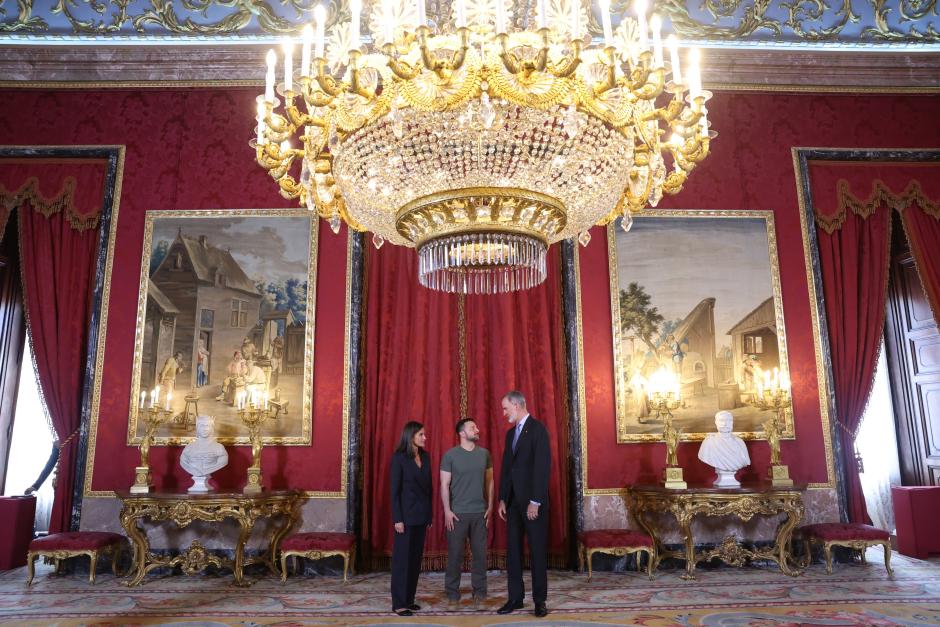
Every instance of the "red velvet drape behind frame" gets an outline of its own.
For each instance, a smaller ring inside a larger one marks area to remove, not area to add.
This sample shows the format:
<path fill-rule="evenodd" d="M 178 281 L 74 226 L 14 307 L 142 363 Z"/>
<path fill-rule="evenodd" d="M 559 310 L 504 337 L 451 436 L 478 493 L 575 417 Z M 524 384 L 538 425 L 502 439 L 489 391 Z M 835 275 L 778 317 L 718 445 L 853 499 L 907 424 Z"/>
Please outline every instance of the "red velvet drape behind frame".
<path fill-rule="evenodd" d="M 434 488 L 433 521 L 425 546 L 425 569 L 443 569 L 447 552 L 439 490 L 439 464 L 444 452 L 458 443 L 454 428 L 461 415 L 461 333 L 464 338 L 468 414 L 481 428 L 480 444 L 492 453 L 497 493 L 507 423 L 501 412 L 500 400 L 507 391 L 518 388 L 527 395 L 530 413 L 547 425 L 553 448 L 549 550 L 552 564 L 565 564 L 568 511 L 567 480 L 566 376 L 557 246 L 550 254 L 549 277 L 541 287 L 517 294 L 491 297 L 473 296 L 462 297 L 431 291 L 418 285 L 416 255 L 412 249 L 386 246 L 379 250 L 367 249 L 363 347 L 364 400 L 362 429 L 363 515 L 362 540 L 366 563 L 376 567 L 385 567 L 392 543 L 388 475 L 391 455 L 398 442 L 403 424 L 412 419 L 423 423 L 428 437 L 427 449 L 432 459 Z M 507 526 L 494 513 L 489 533 L 489 566 L 504 567 Z"/>
<path fill-rule="evenodd" d="M 93 292 L 98 239 L 97 217 L 100 213 L 103 190 L 104 163 L 92 164 L 64 163 L 22 163 L 0 168 L 0 183 L 7 191 L 28 190 L 18 208 L 20 262 L 24 302 L 34 360 L 43 398 L 60 447 L 50 533 L 70 530 L 75 466 L 80 426 L 91 296 Z"/>

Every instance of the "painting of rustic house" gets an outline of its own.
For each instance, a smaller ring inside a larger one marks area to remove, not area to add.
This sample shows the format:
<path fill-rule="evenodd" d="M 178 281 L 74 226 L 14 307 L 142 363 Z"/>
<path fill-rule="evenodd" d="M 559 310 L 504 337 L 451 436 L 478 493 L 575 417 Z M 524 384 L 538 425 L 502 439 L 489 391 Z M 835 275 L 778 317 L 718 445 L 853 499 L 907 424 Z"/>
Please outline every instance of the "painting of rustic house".
<path fill-rule="evenodd" d="M 219 440 L 229 443 L 247 443 L 247 432 L 238 414 L 240 400 L 253 393 L 277 407 L 276 417 L 264 426 L 265 439 L 277 444 L 309 444 L 315 285 L 316 224 L 303 210 L 250 210 L 242 211 L 152 211 L 147 214 L 141 276 L 137 338 L 133 376 L 135 393 L 130 411 L 128 443 L 138 443 L 145 427 L 139 415 L 154 404 L 173 412 L 156 433 L 157 444 L 184 444 L 192 435 L 195 414 L 213 414 Z"/>
<path fill-rule="evenodd" d="M 682 429 L 684 438 L 695 440 L 714 430 L 714 414 L 727 409 L 735 415 L 735 429 L 744 439 L 760 436 L 761 423 L 772 414 L 753 405 L 759 373 L 776 370 L 788 376 L 785 332 L 772 212 L 693 211 L 650 211 L 637 217 L 629 233 L 611 224 L 608 232 L 617 416 L 617 438 L 619 442 L 660 440 L 663 424 L 648 396 L 650 376 L 664 368 L 677 382 L 682 405 L 672 411 L 675 426 Z M 792 415 L 787 410 L 783 437 L 794 437 Z"/>

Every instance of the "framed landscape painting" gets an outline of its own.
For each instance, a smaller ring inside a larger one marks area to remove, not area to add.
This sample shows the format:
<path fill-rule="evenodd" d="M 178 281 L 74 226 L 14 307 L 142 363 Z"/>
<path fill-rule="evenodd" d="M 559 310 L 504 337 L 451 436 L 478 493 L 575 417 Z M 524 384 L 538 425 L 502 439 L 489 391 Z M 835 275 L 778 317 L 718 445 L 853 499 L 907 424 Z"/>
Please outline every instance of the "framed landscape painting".
<path fill-rule="evenodd" d="M 248 432 L 238 415 L 238 403 L 246 397 L 265 398 L 277 408 L 276 416 L 263 425 L 265 443 L 302 446 L 311 442 L 311 408 L 318 221 L 304 210 L 148 211 L 146 216 L 132 380 L 132 391 L 127 444 L 139 444 L 147 426 L 141 415 L 153 404 L 169 409 L 173 415 L 156 430 L 154 444 L 182 445 L 194 438 L 194 418 L 197 413 L 214 416 L 217 439 L 224 444 L 248 444 Z"/>
<path fill-rule="evenodd" d="M 631 231 L 623 232 L 619 220 L 608 228 L 617 436 L 617 442 L 662 440 L 663 424 L 651 407 L 644 386 L 652 374 L 664 367 L 678 379 L 682 404 L 671 413 L 685 440 L 698 440 L 715 430 L 714 415 L 722 409 L 734 413 L 734 431 L 746 439 L 763 438 L 761 423 L 773 416 L 771 411 L 754 408 L 757 372 L 777 370 L 789 377 L 773 213 L 769 211 L 684 211 L 650 210 L 635 217 Z M 787 409 L 781 429 L 783 437 L 794 438 L 792 411 Z"/>

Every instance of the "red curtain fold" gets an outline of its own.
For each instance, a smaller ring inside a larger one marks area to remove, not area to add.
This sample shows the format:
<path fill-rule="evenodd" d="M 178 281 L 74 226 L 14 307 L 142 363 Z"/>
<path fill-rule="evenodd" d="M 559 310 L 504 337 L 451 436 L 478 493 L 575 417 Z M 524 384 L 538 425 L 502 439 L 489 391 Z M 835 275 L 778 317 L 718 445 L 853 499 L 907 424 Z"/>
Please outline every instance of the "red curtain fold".
<path fill-rule="evenodd" d="M 934 207 L 925 208 L 920 204 L 915 204 L 901 211 L 902 222 L 921 283 L 936 321 L 940 324 L 940 212 Z"/>
<path fill-rule="evenodd" d="M 541 285 L 528 291 L 492 296 L 470 296 L 466 298 L 468 416 L 476 421 L 487 440 L 486 446 L 493 454 L 497 486 L 509 423 L 502 415 L 501 399 L 509 390 L 518 389 L 526 396 L 528 411 L 547 427 L 551 446 L 552 466 L 549 488 L 549 564 L 554 567 L 568 567 L 569 508 L 568 487 L 567 373 L 560 266 L 560 246 L 555 246 L 549 251 L 547 280 Z M 498 520 L 491 552 L 506 549 L 506 524 Z"/>
<path fill-rule="evenodd" d="M 81 412 L 90 307 L 94 284 L 98 230 L 90 227 L 90 220 L 97 226 L 103 192 L 104 173 L 101 165 L 67 163 L 58 165 L 44 163 L 33 166 L 0 166 L 0 186 L 18 190 L 19 243 L 24 300 L 28 329 L 43 400 L 60 446 L 60 453 L 50 529 L 52 533 L 70 530 L 72 495 Z M 7 185 L 28 170 L 28 177 L 18 185 Z"/>
<path fill-rule="evenodd" d="M 388 477 L 390 459 L 405 422 L 413 419 L 424 423 L 434 471 L 434 518 L 426 540 L 424 568 L 444 569 L 447 551 L 439 494 L 439 464 L 444 452 L 458 443 L 454 428 L 461 415 L 461 398 L 465 399 L 468 414 L 481 428 L 480 444 L 492 453 L 497 487 L 507 424 L 501 413 L 500 398 L 511 389 L 520 389 L 527 396 L 532 415 L 547 424 L 553 447 L 550 522 L 550 563 L 563 566 L 566 561 L 568 512 L 567 483 L 566 377 L 557 246 L 551 251 L 549 277 L 543 285 L 527 292 L 497 296 L 460 296 L 433 292 L 417 283 L 417 259 L 414 250 L 387 245 L 378 251 L 368 248 L 366 255 L 363 358 L 364 398 L 361 441 L 363 488 L 362 540 L 365 562 L 375 568 L 387 567 L 392 541 Z M 489 529 L 489 567 L 505 567 L 506 524 L 496 519 Z"/>
<path fill-rule="evenodd" d="M 891 210 L 880 208 L 865 218 L 851 212 L 847 213 L 839 228 L 827 233 L 825 228 L 817 224 L 821 270 L 829 335 L 837 413 L 836 419 L 848 497 L 847 509 L 850 521 L 870 523 L 861 486 L 854 451 L 854 441 L 871 389 L 883 334 L 886 305 L 890 252 Z"/>

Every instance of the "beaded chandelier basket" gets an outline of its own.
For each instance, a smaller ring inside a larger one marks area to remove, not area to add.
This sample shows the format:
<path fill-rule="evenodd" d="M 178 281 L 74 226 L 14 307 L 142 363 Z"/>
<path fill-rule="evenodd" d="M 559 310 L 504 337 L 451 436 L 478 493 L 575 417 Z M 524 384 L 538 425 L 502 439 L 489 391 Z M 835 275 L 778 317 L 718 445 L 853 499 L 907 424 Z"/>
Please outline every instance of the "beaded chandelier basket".
<path fill-rule="evenodd" d="M 277 87 L 284 103 L 275 97 L 276 53 L 269 51 L 266 93 L 258 97 L 256 161 L 270 172 L 285 197 L 294 198 L 329 221 L 335 232 L 343 220 L 354 230 L 371 231 L 377 247 L 386 242 L 418 248 L 420 283 L 432 289 L 464 293 L 495 293 L 527 289 L 545 280 L 547 246 L 575 235 L 586 246 L 589 227 L 621 217 L 628 230 L 635 212 L 658 203 L 663 193 L 678 193 L 689 173 L 708 153 L 710 133 L 695 50 L 683 81 L 676 42 L 669 40 L 669 72 L 664 59 L 659 19 L 653 15 L 648 27 L 645 2 L 636 0 L 637 19 L 625 18 L 614 35 L 607 6 L 601 5 L 605 37 L 597 46 L 581 33 L 587 18 L 585 6 L 570 0 L 539 3 L 536 29 L 507 28 L 512 16 L 502 0 L 456 0 L 452 20 L 433 35 L 425 17 L 423 0 L 385 0 L 373 7 L 371 45 L 360 46 L 358 2 L 352 0 L 352 22 L 337 26 L 327 50 L 322 6 L 316 9 L 316 33 L 306 28 L 299 71 L 294 73 L 291 45 L 284 45 L 284 83 Z"/>

